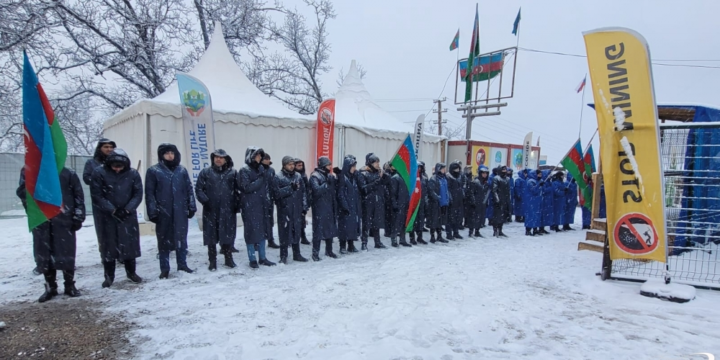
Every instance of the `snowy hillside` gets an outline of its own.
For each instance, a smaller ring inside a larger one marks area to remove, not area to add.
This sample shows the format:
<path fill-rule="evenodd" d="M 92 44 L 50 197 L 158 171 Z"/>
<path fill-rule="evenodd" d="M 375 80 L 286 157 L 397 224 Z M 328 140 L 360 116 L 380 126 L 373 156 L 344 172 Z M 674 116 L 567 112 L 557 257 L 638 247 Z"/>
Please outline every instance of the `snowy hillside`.
<path fill-rule="evenodd" d="M 122 316 L 136 324 L 130 338 L 139 347 L 135 358 L 148 359 L 603 359 L 629 359 L 690 358 L 688 354 L 711 351 L 720 356 L 720 293 L 699 289 L 696 300 L 681 305 L 639 296 L 639 284 L 601 281 L 594 274 L 600 267 L 600 254 L 575 250 L 584 233 L 576 231 L 538 238 L 522 237 L 519 224 L 508 227 L 510 239 L 464 239 L 445 245 L 416 246 L 410 249 L 373 250 L 324 261 L 250 270 L 244 252 L 236 256 L 239 268 L 208 273 L 206 252 L 198 228 L 191 228 L 189 265 L 199 270 L 194 274 L 172 272 L 170 280 L 158 280 L 159 270 L 154 236 L 142 238 L 143 256 L 138 261 L 138 274 L 147 281 L 139 286 L 128 282 L 120 266 L 112 289 L 101 289 L 102 274 L 93 227 L 85 227 L 79 232 L 77 281 L 84 298 L 101 303 L 105 312 Z M 0 304 L 35 301 L 42 292 L 42 276 L 32 276 L 31 241 L 23 219 L 0 221 L 4 236 L 0 262 Z M 277 261 L 278 250 L 270 250 L 270 260 Z M 71 302 L 76 300 L 61 296 L 53 301 Z M 305 256 L 310 254 L 310 246 L 301 246 Z"/>

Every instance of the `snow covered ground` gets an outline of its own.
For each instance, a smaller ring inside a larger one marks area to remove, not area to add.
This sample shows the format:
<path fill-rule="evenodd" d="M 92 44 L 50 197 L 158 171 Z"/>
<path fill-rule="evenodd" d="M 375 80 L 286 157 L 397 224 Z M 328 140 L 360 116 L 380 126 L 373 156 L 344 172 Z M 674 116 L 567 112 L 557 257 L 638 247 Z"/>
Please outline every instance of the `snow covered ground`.
<path fill-rule="evenodd" d="M 239 268 L 208 273 L 206 253 L 197 227 L 191 228 L 189 265 L 199 271 L 194 274 L 171 272 L 171 280 L 160 280 L 154 237 L 142 237 L 143 257 L 139 259 L 138 272 L 147 281 L 139 286 L 128 282 L 121 267 L 112 289 L 101 289 L 102 274 L 93 227 L 85 227 L 79 233 L 77 282 L 85 297 L 101 303 L 105 311 L 121 315 L 136 324 L 131 340 L 139 347 L 138 359 L 402 359 L 702 359 L 688 354 L 707 352 L 720 355 L 720 292 L 698 290 L 696 299 L 683 305 L 639 296 L 640 283 L 603 282 L 595 275 L 600 265 L 600 253 L 576 251 L 577 241 L 585 236 L 580 230 L 537 238 L 524 237 L 518 224 L 508 228 L 510 239 L 465 239 L 445 245 L 416 246 L 411 249 L 376 250 L 323 261 L 250 270 L 244 253 L 236 255 Z M 0 220 L 4 235 L 0 255 L 0 305 L 20 301 L 35 301 L 42 291 L 42 276 L 32 276 L 31 241 L 24 219 Z M 270 250 L 270 260 L 277 261 L 278 250 Z M 302 245 L 304 255 L 309 256 L 311 247 Z M 61 296 L 54 301 L 75 301 Z"/>

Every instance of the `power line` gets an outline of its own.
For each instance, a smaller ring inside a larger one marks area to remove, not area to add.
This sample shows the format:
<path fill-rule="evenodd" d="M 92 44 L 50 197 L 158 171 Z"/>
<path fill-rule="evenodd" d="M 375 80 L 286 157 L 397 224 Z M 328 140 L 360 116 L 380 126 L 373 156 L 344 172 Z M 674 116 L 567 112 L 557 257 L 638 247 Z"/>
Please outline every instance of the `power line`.
<path fill-rule="evenodd" d="M 702 68 L 713 69 L 720 69 L 720 66 L 699 65 L 693 64 L 673 64 L 661 63 L 664 62 L 720 62 L 720 60 L 712 59 L 704 60 L 668 59 L 663 60 L 658 59 L 652 62 L 653 65 L 672 67 Z M 549 51 L 520 47 L 519 49 L 523 51 L 539 53 L 551 55 L 582 58 L 586 58 L 586 55 L 567 53 L 561 52 Z"/>

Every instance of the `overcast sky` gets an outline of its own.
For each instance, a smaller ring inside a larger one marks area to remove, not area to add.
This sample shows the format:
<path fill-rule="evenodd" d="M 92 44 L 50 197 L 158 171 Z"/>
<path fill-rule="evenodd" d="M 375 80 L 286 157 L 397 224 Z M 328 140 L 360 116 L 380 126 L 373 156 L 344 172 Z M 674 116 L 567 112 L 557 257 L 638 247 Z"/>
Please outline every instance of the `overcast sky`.
<path fill-rule="evenodd" d="M 485 52 L 515 46 L 516 38 L 511 32 L 518 8 L 523 7 L 520 28 L 520 47 L 539 50 L 585 55 L 582 32 L 600 27 L 621 26 L 636 30 L 646 38 L 649 44 L 653 61 L 666 64 L 711 66 L 716 68 L 698 68 L 654 65 L 653 69 L 657 103 L 703 104 L 720 107 L 717 88 L 720 81 L 720 23 L 716 20 L 720 10 L 720 0 L 667 1 L 663 0 L 607 0 L 601 1 L 551 0 L 479 1 L 481 51 Z M 454 96 L 454 70 L 442 95 L 442 90 L 458 56 L 468 57 L 476 1 L 442 0 L 339 0 L 334 2 L 338 17 L 329 25 L 332 47 L 331 63 L 334 68 L 323 80 L 328 90 L 333 90 L 339 68 L 347 70 L 352 59 L 359 61 L 369 71 L 363 83 L 380 105 L 410 125 L 418 116 L 431 110 L 433 98 Z M 520 144 L 528 131 L 534 131 L 534 141 L 539 135 L 543 154 L 548 155 L 548 163 L 557 163 L 577 138 L 580 121 L 581 95 L 574 91 L 588 71 L 586 59 L 521 51 L 518 57 L 515 94 L 500 116 L 480 118 L 474 122 L 473 139 Z M 583 112 L 583 145 L 587 143 L 597 127 L 595 112 L 587 107 Z M 449 100 L 451 111 L 445 114 L 447 120 L 458 125 L 464 122 Z M 459 27 L 460 31 L 460 49 L 450 52 L 448 47 Z M 707 62 L 681 62 L 660 60 L 716 60 Z M 593 102 L 589 86 L 584 102 Z M 427 119 L 436 119 L 437 115 L 431 113 Z"/>

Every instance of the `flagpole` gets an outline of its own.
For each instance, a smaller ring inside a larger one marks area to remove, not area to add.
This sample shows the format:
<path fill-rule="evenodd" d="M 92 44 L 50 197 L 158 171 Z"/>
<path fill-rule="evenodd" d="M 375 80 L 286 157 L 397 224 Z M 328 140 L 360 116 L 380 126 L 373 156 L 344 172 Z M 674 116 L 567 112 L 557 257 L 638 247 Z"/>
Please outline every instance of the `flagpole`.
<path fill-rule="evenodd" d="M 585 90 L 587 86 L 586 82 L 587 76 L 587 72 L 586 75 L 584 79 L 584 83 L 583 88 L 581 100 L 581 108 L 579 124 L 579 138 L 581 138 L 582 126 L 582 119 L 584 107 L 584 100 Z"/>

